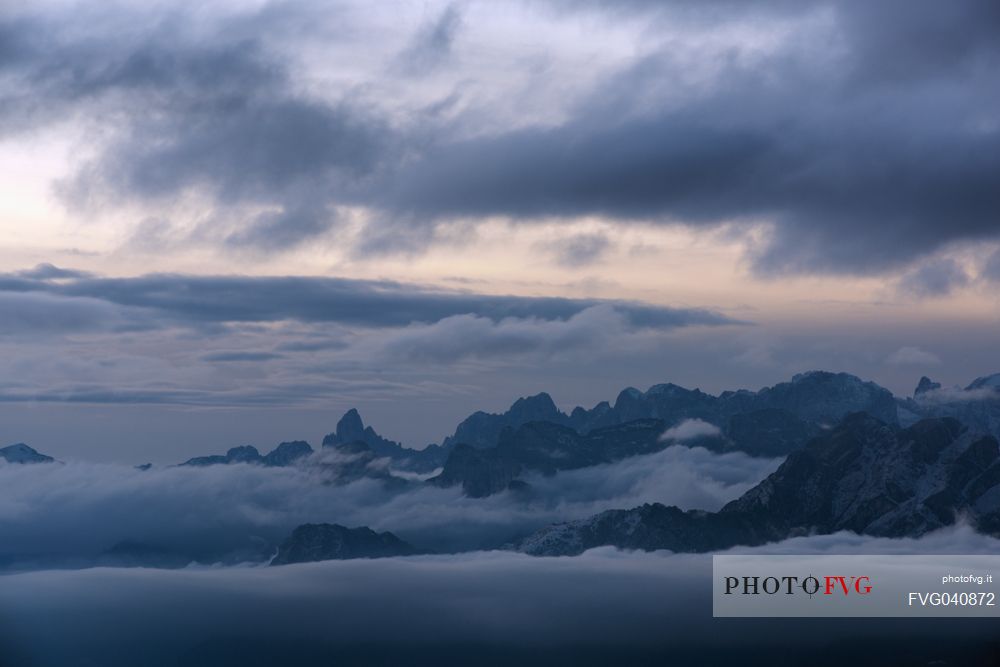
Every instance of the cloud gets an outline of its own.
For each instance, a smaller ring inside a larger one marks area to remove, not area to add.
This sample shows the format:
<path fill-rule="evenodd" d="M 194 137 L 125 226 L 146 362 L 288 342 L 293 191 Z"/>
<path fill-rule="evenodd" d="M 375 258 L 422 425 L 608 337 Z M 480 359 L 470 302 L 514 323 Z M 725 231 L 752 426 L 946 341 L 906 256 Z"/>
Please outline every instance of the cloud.
<path fill-rule="evenodd" d="M 555 257 L 558 264 L 570 268 L 585 266 L 600 260 L 608 251 L 611 247 L 612 243 L 608 236 L 602 233 L 579 234 L 547 244 L 547 248 Z"/>
<path fill-rule="evenodd" d="M 945 386 L 922 393 L 914 398 L 919 402 L 923 404 L 947 406 L 951 404 L 970 402 L 996 401 L 1000 399 L 997 392 L 991 387 L 982 387 L 975 389 L 963 389 L 957 386 L 951 387 Z"/>
<path fill-rule="evenodd" d="M 479 407 L 454 397 L 469 393 L 469 381 L 459 376 L 472 365 L 485 363 L 497 371 L 524 364 L 576 359 L 583 354 L 592 362 L 645 350 L 652 354 L 663 339 L 685 328 L 742 326 L 746 323 L 713 310 L 606 299 L 499 295 L 386 281 L 315 277 L 263 277 L 162 274 L 113 279 L 52 267 L 36 278 L 22 272 L 0 274 L 0 341 L 11 346 L 0 362 L 5 381 L 0 387 L 0 403 L 254 407 L 266 405 L 314 409 L 333 404 L 344 409 L 372 400 L 447 400 L 449 420 L 460 418 L 459 410 Z"/>
<path fill-rule="evenodd" d="M 471 315 L 459 315 L 446 318 L 431 325 L 412 325 L 404 329 L 386 334 L 378 341 L 379 355 L 401 360 L 446 363 L 468 358 L 488 359 L 533 356 L 551 357 L 626 343 L 633 340 L 634 327 L 623 314 L 608 306 L 593 306 L 574 315 L 566 320 L 544 320 L 533 318 L 508 318 L 495 322 L 487 318 Z"/>
<path fill-rule="evenodd" d="M 956 260 L 944 258 L 923 263 L 902 276 L 897 286 L 898 291 L 902 294 L 919 298 L 930 298 L 946 296 L 956 289 L 969 285 L 970 278 L 964 267 Z"/>
<path fill-rule="evenodd" d="M 626 301 L 556 297 L 499 296 L 432 288 L 395 282 L 316 277 L 260 277 L 154 274 L 132 278 L 81 277 L 62 281 L 33 280 L 12 276 L 5 282 L 0 274 L 0 288 L 18 292 L 50 294 L 63 299 L 95 300 L 125 308 L 152 312 L 174 323 L 274 322 L 288 320 L 370 326 L 401 326 L 416 322 L 432 323 L 457 315 L 473 315 L 497 321 L 505 318 L 564 320 L 596 306 L 609 306 L 622 313 L 632 326 L 663 328 L 691 325 L 712 325 L 733 324 L 737 321 L 712 311 L 694 308 L 673 308 Z"/>
<path fill-rule="evenodd" d="M 71 279 L 86 278 L 94 275 L 88 272 L 58 267 L 50 263 L 40 263 L 33 268 L 14 272 L 12 276 L 24 278 L 30 280 L 48 280 Z"/>
<path fill-rule="evenodd" d="M 886 359 L 886 363 L 894 365 L 914 365 L 919 366 L 936 365 L 940 365 L 941 361 L 939 357 L 918 347 L 908 346 L 904 346 L 895 351 Z"/>
<path fill-rule="evenodd" d="M 53 294 L 15 293 L 0 291 L 0 336 L 46 336 L 76 333 L 109 331 L 117 324 L 124 324 L 126 319 L 110 304 L 94 298 L 69 298 Z"/>
<path fill-rule="evenodd" d="M 247 361 L 251 362 L 268 361 L 282 358 L 281 354 L 266 352 L 254 352 L 248 351 L 244 352 L 238 351 L 232 351 L 228 352 L 220 352 L 204 355 L 201 359 L 211 362 L 240 362 Z"/>
<path fill-rule="evenodd" d="M 580 516 L 581 504 L 595 508 L 607 507 L 610 502 L 619 507 L 631 507 L 656 502 L 712 511 L 717 511 L 731 499 L 738 497 L 776 469 L 783 459 L 759 459 L 737 452 L 715 454 L 701 447 L 668 447 L 654 454 L 633 457 L 611 464 L 605 464 L 572 471 L 564 471 L 551 477 L 535 476 L 527 478 L 537 499 L 544 499 L 555 507 L 563 507 Z"/>
<path fill-rule="evenodd" d="M 283 3 L 235 13 L 209 12 L 197 22 L 181 11 L 77 8 L 71 13 L 23 10 L 5 14 L 1 128 L 17 134 L 71 118 L 97 127 L 95 143 L 63 190 L 71 205 L 136 203 L 154 211 L 192 192 L 203 198 L 206 210 L 189 241 L 280 251 L 331 233 L 345 208 L 363 208 L 367 222 L 356 251 L 417 251 L 434 242 L 440 224 L 503 217 L 525 224 L 598 215 L 613 224 L 652 223 L 704 228 L 727 224 L 769 231 L 747 254 L 756 272 L 887 274 L 954 244 L 998 238 L 1000 139 L 993 120 L 982 112 L 997 105 L 991 73 L 1000 59 L 996 8 L 980 0 L 963 0 L 940 7 L 773 2 L 748 8 L 731 2 L 694 3 L 554 4 L 555 11 L 536 8 L 528 20 L 554 26 L 597 7 L 608 30 L 621 30 L 642 45 L 639 59 L 572 68 L 568 82 L 536 63 L 512 77 L 510 64 L 532 59 L 518 40 L 509 40 L 492 70 L 486 60 L 455 66 L 447 81 L 461 111 L 445 118 L 426 112 L 428 99 L 405 95 L 407 79 L 397 68 L 375 67 L 342 77 L 351 85 L 314 86 L 318 70 L 293 55 L 330 42 L 330 23 L 342 26 L 336 36 L 370 61 L 381 62 L 363 13 L 309 3 Z M 488 11 L 465 13 L 456 5 L 442 5 L 398 57 L 422 73 L 448 63 L 459 24 L 481 29 L 496 17 Z M 530 108 L 503 117 L 497 103 L 508 99 Z M 572 46 L 552 44 L 552 63 L 574 52 Z M 678 25 L 696 38 L 674 40 Z M 932 279 L 923 289 L 941 293 Z"/>
<path fill-rule="evenodd" d="M 721 431 L 718 427 L 714 425 L 699 419 L 685 419 L 677 425 L 670 428 L 661 435 L 659 441 L 685 441 L 705 437 L 717 437 L 721 435 Z"/>
<path fill-rule="evenodd" d="M 621 221 L 636 220 L 704 227 L 727 223 L 753 227 L 765 223 L 771 233 L 749 256 L 760 273 L 884 273 L 919 259 L 951 242 L 996 238 L 995 212 L 1000 204 L 986 175 L 998 173 L 995 127 L 980 121 L 976 99 L 986 102 L 984 62 L 996 62 L 998 51 L 982 24 L 995 25 L 994 12 L 977 2 L 965 2 L 954 11 L 908 12 L 906 21 L 896 21 L 895 13 L 809 4 L 806 13 L 777 3 L 761 11 L 739 11 L 729 18 L 718 3 L 708 3 L 701 17 L 728 17 L 732 27 L 747 29 L 755 21 L 792 28 L 797 37 L 764 46 L 762 52 L 738 43 L 722 54 L 708 49 L 679 55 L 675 43 L 595 84 L 594 94 L 558 125 L 526 128 L 433 146 L 385 187 L 397 209 L 444 217 L 507 215 L 519 221 L 597 215 Z M 965 22 L 978 22 L 973 45 L 955 43 L 948 31 Z M 958 131 L 936 127 L 932 118 L 951 113 L 969 121 Z M 923 56 L 921 34 L 934 35 L 938 62 Z M 887 58 L 883 47 L 887 40 L 899 50 Z M 899 64 L 891 78 L 885 61 Z M 878 84 L 867 75 L 882 68 Z M 697 7 L 686 5 L 686 15 L 699 14 Z M 616 10 L 611 21 L 629 14 Z"/>
<path fill-rule="evenodd" d="M 462 22 L 461 9 L 455 4 L 448 4 L 435 21 L 426 24 L 415 34 L 410 44 L 397 56 L 396 65 L 402 73 L 418 76 L 429 72 L 439 67 L 451 56 L 454 42 Z"/>
<path fill-rule="evenodd" d="M 981 269 L 979 276 L 983 279 L 994 282 L 1000 282 L 1000 249 L 991 255 Z"/>
<path fill-rule="evenodd" d="M 875 665 L 936 659 L 955 664 L 987 664 L 996 629 L 989 619 L 962 619 L 960 624 L 942 623 L 940 619 L 804 619 L 711 619 L 711 556 L 629 553 L 604 548 L 571 558 L 539 558 L 500 552 L 314 563 L 279 567 L 164 570 L 98 568 L 85 570 L 32 572 L 6 575 L 0 591 L 0 657 L 7 663 L 133 665 L 242 665 L 268 662 L 289 665 L 337 664 L 405 663 L 426 658 L 443 665 L 463 665 L 488 655 L 487 664 L 664 664 L 732 665 L 734 657 L 752 654 L 758 662 Z M 996 553 L 998 541 L 958 527 L 917 540 L 874 540 L 845 534 L 799 538 L 742 553 Z"/>
<path fill-rule="evenodd" d="M 183 13 L 153 8 L 80 8 L 70 15 L 42 6 L 4 19 L 9 31 L 22 31 L 34 38 L 15 41 L 9 48 L 8 75 L 0 91 L 8 127 L 15 133 L 81 116 L 101 126 L 103 118 L 115 117 L 86 162 L 78 163 L 75 174 L 59 184 L 58 192 L 73 211 L 136 201 L 160 210 L 184 194 L 197 193 L 207 201 L 209 219 L 194 235 L 228 245 L 275 249 L 289 248 L 329 230 L 337 220 L 336 203 L 328 195 L 370 172 L 389 150 L 394 137 L 380 114 L 351 107 L 348 96 L 332 101 L 304 94 L 291 72 L 286 58 L 278 55 L 260 31 L 245 37 L 235 24 L 249 22 L 254 11 L 235 17 L 208 11 L 197 29 Z"/>
<path fill-rule="evenodd" d="M 773 471 L 780 462 L 753 458 L 737 452 L 718 456 L 702 449 L 669 448 L 663 452 L 549 477 L 528 477 L 532 489 L 527 497 L 505 493 L 485 499 L 466 499 L 459 489 L 442 489 L 417 482 L 398 490 L 371 478 L 340 485 L 335 468 L 321 465 L 333 453 L 321 450 L 312 458 L 316 465 L 288 468 L 270 468 L 238 464 L 199 468 L 158 466 L 143 472 L 128 465 L 92 464 L 70 461 L 63 464 L 27 466 L 0 465 L 0 530 L 7 537 L 0 546 L 0 564 L 87 564 L 120 541 L 154 545 L 180 558 L 228 562 L 266 559 L 278 542 L 300 523 L 325 521 L 392 531 L 423 548 L 451 550 L 495 546 L 554 521 L 588 516 L 602 510 L 656 501 L 716 510 Z"/>

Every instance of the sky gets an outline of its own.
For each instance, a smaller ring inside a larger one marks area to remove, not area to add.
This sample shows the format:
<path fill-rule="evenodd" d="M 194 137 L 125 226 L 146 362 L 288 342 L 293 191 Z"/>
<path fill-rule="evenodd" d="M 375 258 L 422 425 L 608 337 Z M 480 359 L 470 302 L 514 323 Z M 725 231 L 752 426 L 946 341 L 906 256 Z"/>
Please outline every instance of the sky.
<path fill-rule="evenodd" d="M 0 445 L 22 441 L 65 460 L 171 462 L 245 443 L 267 449 L 286 439 L 320 440 L 352 406 L 381 433 L 415 448 L 440 440 L 473 410 L 502 411 L 517 397 L 548 390 L 563 410 L 613 399 L 622 388 L 668 382 L 712 392 L 770 385 L 812 368 L 851 372 L 908 395 L 921 375 L 960 386 L 1000 369 L 1000 218 L 1000 9 L 991 1 L 855 3 L 717 0 L 538 2 L 42 2 L 0 4 Z"/>

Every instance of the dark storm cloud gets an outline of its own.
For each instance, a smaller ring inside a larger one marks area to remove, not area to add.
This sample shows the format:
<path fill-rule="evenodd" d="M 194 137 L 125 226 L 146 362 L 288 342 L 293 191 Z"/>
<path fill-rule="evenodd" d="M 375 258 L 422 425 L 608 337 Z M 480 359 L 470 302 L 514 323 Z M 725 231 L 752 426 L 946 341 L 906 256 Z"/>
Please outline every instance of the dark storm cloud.
<path fill-rule="evenodd" d="M 235 230 L 208 234 L 230 245 L 284 249 L 328 231 L 336 220 L 332 195 L 368 172 L 389 153 L 392 134 L 375 113 L 351 108 L 347 102 L 326 103 L 296 92 L 294 81 L 283 59 L 269 52 L 258 38 L 194 37 L 189 19 L 176 13 L 131 16 L 82 9 L 78 21 L 71 25 L 50 15 L 4 21 L 0 34 L 18 34 L 20 39 L 5 43 L 9 78 L 0 85 L 0 129 L 22 130 L 79 115 L 113 120 L 113 128 L 94 160 L 81 165 L 75 176 L 59 185 L 59 191 L 71 209 L 112 198 L 159 203 L 190 189 L 208 195 L 216 208 L 216 217 L 224 217 L 228 207 L 239 205 L 263 206 L 267 212 L 245 216 Z M 117 23 L 131 20 L 150 27 L 113 36 Z"/>
<path fill-rule="evenodd" d="M 731 3 L 587 3 L 607 12 L 607 20 L 648 23 L 641 62 L 593 82 L 590 98 L 568 109 L 556 125 L 511 127 L 493 124 L 489 108 L 468 107 L 455 129 L 417 113 L 389 114 L 394 101 L 332 89 L 323 99 L 304 93 L 299 73 L 261 27 L 229 39 L 208 29 L 197 32 L 184 14 L 120 16 L 90 12 L 71 22 L 36 16 L 4 18 L 1 62 L 7 77 L 0 91 L 4 126 L 18 128 L 79 114 L 108 125 L 108 138 L 62 189 L 70 205 L 109 198 L 159 204 L 191 190 L 206 195 L 213 209 L 198 238 L 231 245 L 280 250 L 327 233 L 337 225 L 341 206 L 358 204 L 373 212 L 359 247 L 364 252 L 411 250 L 433 243 L 438 222 L 505 215 L 526 223 L 587 215 L 698 226 L 770 223 L 770 235 L 750 252 L 757 272 L 880 272 L 898 269 L 953 242 L 997 238 L 1000 227 L 1000 135 L 995 114 L 1000 95 L 994 74 L 1000 58 L 1000 10 L 989 0 L 962 0 L 948 3 Z M 752 32 L 792 21 L 793 35 L 773 53 L 743 61 L 738 44 L 730 56 L 705 55 L 711 75 L 698 86 L 684 86 L 685 65 L 674 50 L 651 41 L 660 20 L 706 29 L 720 20 Z M 450 7 L 414 35 L 407 61 L 424 68 L 441 64 L 453 45 L 460 10 Z M 260 11 L 282 24 L 294 15 L 299 26 L 331 17 L 312 4 L 280 4 Z M 153 26 L 130 37 L 111 36 L 117 21 L 145 22 Z M 556 3 L 560 11 L 580 12 L 579 4 Z M 668 103 L 656 99 L 657 90 L 673 90 Z"/>
<path fill-rule="evenodd" d="M 291 320 L 314 323 L 338 323 L 374 327 L 388 327 L 435 322 L 457 315 L 473 315 L 495 321 L 506 319 L 566 320 L 590 308 L 605 305 L 624 316 L 631 326 L 639 328 L 671 328 L 684 326 L 736 324 L 740 322 L 714 311 L 694 308 L 671 308 L 635 302 L 557 297 L 499 296 L 456 291 L 437 290 L 395 282 L 315 277 L 252 277 L 230 276 L 149 275 L 132 278 L 81 277 L 62 281 L 32 280 L 9 275 L 0 277 L 0 288 L 14 293 L 51 295 L 68 303 L 74 300 L 101 302 L 149 313 L 173 323 L 273 322 Z"/>
<path fill-rule="evenodd" d="M 832 52 L 818 64 L 799 63 L 802 53 L 785 51 L 754 68 L 723 63 L 714 87 L 664 111 L 634 112 L 642 106 L 635 92 L 668 83 L 675 74 L 671 51 L 656 55 L 605 82 L 578 114 L 556 128 L 533 128 L 434 147 L 385 186 L 396 208 L 433 217 L 511 215 L 518 219 L 600 213 L 614 218 L 663 219 L 704 226 L 732 220 L 770 220 L 776 224 L 769 240 L 752 254 L 758 272 L 880 272 L 932 252 L 951 241 L 993 238 L 1000 232 L 1000 134 L 989 111 L 1000 99 L 992 72 L 999 59 L 1000 14 L 995 3 L 975 1 L 935 5 L 904 3 L 834 5 L 838 33 L 847 48 L 845 57 Z M 714 15 L 730 3 L 692 3 L 638 3 L 638 8 L 691 20 Z M 784 3 L 766 3 L 761 10 L 737 9 L 737 18 L 796 16 L 802 12 Z"/>
<path fill-rule="evenodd" d="M 863 95 L 854 100 L 823 90 L 808 91 L 791 81 L 768 86 L 750 76 L 680 110 L 621 121 L 610 116 L 579 117 L 555 129 L 531 129 L 436 147 L 387 186 L 391 204 L 403 210 L 431 216 L 484 216 L 504 214 L 520 219 L 601 214 L 611 217 L 641 220 L 665 218 L 699 226 L 736 220 L 777 222 L 771 240 L 755 254 L 756 267 L 763 271 L 879 271 L 910 260 L 953 240 L 996 237 L 1000 196 L 995 185 L 1000 175 L 1000 135 L 995 131 L 972 131 L 941 122 L 952 113 L 961 113 L 967 123 L 978 108 L 947 109 L 929 98 L 933 92 L 902 92 L 883 100 Z M 638 77 L 633 85 L 640 89 L 647 83 Z"/>
<path fill-rule="evenodd" d="M 132 124 L 144 117 L 174 115 L 179 118 L 197 110 L 235 110 L 259 93 L 281 85 L 285 78 L 280 68 L 262 54 L 259 43 L 252 40 L 201 42 L 185 34 L 183 16 L 147 14 L 142 31 L 134 28 L 141 17 L 108 9 L 80 8 L 75 21 L 40 10 L 33 14 L 24 9 L 25 15 L 0 19 L 0 34 L 16 36 L 6 42 L 7 56 L 1 63 L 9 77 L 0 88 L 0 98 L 4 103 L 1 117 L 12 127 L 36 126 L 84 112 L 113 114 L 122 131 L 138 142 L 145 137 L 135 136 Z"/>
<path fill-rule="evenodd" d="M 1000 6 L 989 0 L 967 0 L 944 3 L 915 3 L 904 0 L 890 0 L 876 3 L 853 3 L 839 8 L 846 35 L 854 49 L 855 75 L 859 80 L 871 84 L 890 82 L 912 82 L 924 78 L 954 79 L 977 67 L 995 65 L 998 52 L 997 36 L 1000 31 Z"/>

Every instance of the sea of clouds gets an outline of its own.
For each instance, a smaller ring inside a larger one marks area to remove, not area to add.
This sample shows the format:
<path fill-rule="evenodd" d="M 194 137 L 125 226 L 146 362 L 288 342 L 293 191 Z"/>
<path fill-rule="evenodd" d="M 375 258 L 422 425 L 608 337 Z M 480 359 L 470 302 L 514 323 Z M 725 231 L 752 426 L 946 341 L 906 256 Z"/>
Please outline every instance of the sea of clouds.
<path fill-rule="evenodd" d="M 905 659 L 945 660 L 939 664 L 971 664 L 989 652 L 994 625 L 967 619 L 712 619 L 711 614 L 711 555 L 628 552 L 601 547 L 576 557 L 540 558 L 500 551 L 371 560 L 333 561 L 286 566 L 196 567 L 168 570 L 112 568 L 28 572 L 0 576 L 0 665 L 34 665 L 497 664 L 842 664 L 909 664 Z M 742 553 L 997 553 L 1000 542 L 959 525 L 918 539 L 879 539 L 847 534 L 797 538 L 764 547 L 733 549 Z M 969 662 L 951 662 L 957 654 Z"/>
<path fill-rule="evenodd" d="M 309 522 L 326 522 L 391 531 L 423 549 L 441 552 L 491 548 L 552 522 L 580 518 L 611 508 L 627 508 L 651 501 L 713 511 L 745 491 L 775 469 L 780 461 L 753 458 L 741 453 L 713 454 L 704 449 L 675 446 L 656 453 L 551 476 L 528 476 L 529 494 L 502 493 L 485 499 L 466 498 L 459 488 L 441 489 L 414 479 L 400 488 L 372 478 L 343 483 L 333 466 L 323 465 L 323 451 L 301 466 L 274 468 L 243 464 L 196 467 L 156 467 L 143 471 L 126 465 L 73 462 L 39 465 L 0 465 L 0 563 L 17 569 L 98 564 L 106 551 L 122 543 L 135 544 L 205 563 L 265 560 L 296 525 Z"/>

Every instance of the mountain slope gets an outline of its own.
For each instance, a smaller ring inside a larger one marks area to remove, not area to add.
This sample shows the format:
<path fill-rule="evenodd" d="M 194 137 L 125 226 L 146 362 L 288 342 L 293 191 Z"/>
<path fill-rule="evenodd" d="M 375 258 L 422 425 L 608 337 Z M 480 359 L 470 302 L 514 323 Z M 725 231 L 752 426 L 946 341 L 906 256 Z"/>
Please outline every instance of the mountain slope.
<path fill-rule="evenodd" d="M 445 487 L 461 485 L 467 496 L 484 497 L 509 488 L 518 488 L 519 477 L 524 473 L 533 472 L 550 475 L 560 470 L 570 470 L 618 460 L 630 456 L 659 451 L 669 444 L 659 441 L 666 425 L 660 420 L 638 420 L 625 424 L 594 430 L 584 436 L 568 427 L 548 422 L 529 422 L 515 430 L 508 428 L 501 434 L 497 447 L 482 449 L 463 444 L 456 446 L 449 456 L 440 475 L 428 480 L 430 484 Z"/>
<path fill-rule="evenodd" d="M 535 395 L 517 399 L 505 413 L 495 414 L 478 411 L 474 413 L 460 423 L 452 436 L 445 438 L 442 444 L 446 447 L 453 447 L 458 444 L 464 444 L 476 448 L 490 448 L 498 443 L 501 433 L 506 429 L 516 429 L 530 422 L 546 422 L 568 426 L 569 417 L 558 410 L 550 395 L 544 392 Z"/>
<path fill-rule="evenodd" d="M 975 433 L 952 419 L 928 419 L 903 430 L 860 412 L 791 455 L 772 475 L 718 512 L 686 511 L 656 504 L 602 513 L 588 519 L 550 526 L 522 540 L 516 548 L 533 555 L 567 555 L 604 545 L 648 550 L 703 551 L 762 543 L 813 532 L 823 534 L 844 530 L 879 536 L 915 536 L 954 523 L 961 514 L 989 533 L 1000 529 L 1000 448 L 995 437 Z"/>

